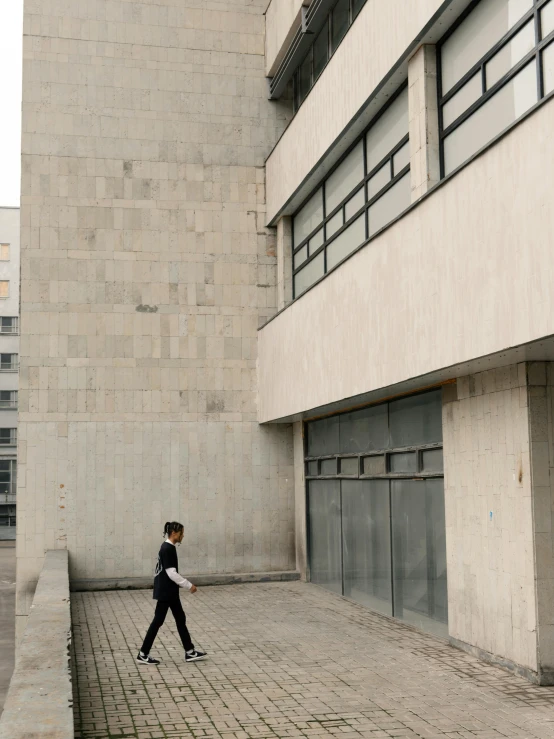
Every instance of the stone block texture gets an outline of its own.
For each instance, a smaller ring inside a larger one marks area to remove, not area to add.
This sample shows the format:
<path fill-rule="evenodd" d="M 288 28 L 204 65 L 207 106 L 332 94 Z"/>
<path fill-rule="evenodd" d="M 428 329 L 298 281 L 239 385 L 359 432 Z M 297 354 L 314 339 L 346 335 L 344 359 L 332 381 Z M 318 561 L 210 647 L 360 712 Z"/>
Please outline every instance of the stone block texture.
<path fill-rule="evenodd" d="M 444 393 L 443 420 L 449 604 L 449 632 L 453 638 L 537 673 L 540 680 L 551 681 L 554 662 L 554 546 L 553 537 L 554 496 L 550 481 L 554 466 L 552 405 L 554 372 L 550 363 L 534 362 L 509 366 L 459 378 L 456 385 Z"/>
<path fill-rule="evenodd" d="M 437 62 L 436 47 L 432 45 L 422 45 L 410 60 L 408 67 L 409 119 L 411 178 L 411 197 L 413 203 L 440 181 L 440 173 L 437 84 Z"/>
<path fill-rule="evenodd" d="M 265 228 L 264 161 L 288 121 L 288 104 L 269 103 L 264 68 L 264 11 L 268 0 L 160 0 L 154 3 L 107 0 L 25 0 L 22 168 L 22 305 L 18 567 L 18 614 L 26 614 L 46 548 L 68 548 L 72 578 L 134 577 L 150 574 L 165 520 L 182 520 L 187 530 L 180 554 L 185 574 L 284 570 L 294 568 L 294 500 L 292 427 L 262 428 L 256 422 L 256 373 L 257 327 L 277 310 L 275 234 Z"/>

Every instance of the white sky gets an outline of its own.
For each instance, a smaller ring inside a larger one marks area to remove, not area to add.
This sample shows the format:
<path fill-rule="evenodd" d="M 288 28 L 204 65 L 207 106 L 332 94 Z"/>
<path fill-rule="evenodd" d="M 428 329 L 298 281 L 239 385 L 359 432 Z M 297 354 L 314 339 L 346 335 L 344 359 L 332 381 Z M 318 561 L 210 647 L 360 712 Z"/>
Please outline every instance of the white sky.
<path fill-rule="evenodd" d="M 20 178 L 21 124 L 22 30 L 23 0 L 0 0 L 0 98 L 2 105 L 0 116 L 0 206 L 20 206 Z"/>

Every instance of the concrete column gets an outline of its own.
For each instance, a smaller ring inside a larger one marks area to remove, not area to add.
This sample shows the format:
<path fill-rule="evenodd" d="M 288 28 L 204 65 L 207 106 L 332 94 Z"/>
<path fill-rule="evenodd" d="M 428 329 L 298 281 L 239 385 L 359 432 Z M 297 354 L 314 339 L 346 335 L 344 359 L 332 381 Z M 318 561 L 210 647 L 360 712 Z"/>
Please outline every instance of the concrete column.
<path fill-rule="evenodd" d="M 292 301 L 292 219 L 288 216 L 284 216 L 279 221 L 277 225 L 277 307 L 280 311 Z"/>
<path fill-rule="evenodd" d="M 529 424 L 530 470 L 533 509 L 535 570 L 537 645 L 537 662 L 539 682 L 543 684 L 554 684 L 554 545 L 553 528 L 554 506 L 554 448 L 554 416 L 553 411 L 554 389 L 554 363 L 535 362 L 527 364 Z"/>
<path fill-rule="evenodd" d="M 536 681 L 537 669 L 536 599 L 534 577 L 532 487 L 529 471 L 529 423 L 526 364 L 519 364 L 458 378 L 456 385 L 446 386 L 443 392 L 443 423 L 449 622 L 449 634 L 453 643 L 483 659 L 508 667 Z"/>
<path fill-rule="evenodd" d="M 409 61 L 408 70 L 409 92 L 409 130 L 411 150 L 411 180 L 412 202 L 416 201 L 440 180 L 437 81 L 436 47 L 432 45 L 422 45 Z"/>
<path fill-rule="evenodd" d="M 306 519 L 306 495 L 305 476 L 303 422 L 293 423 L 294 463 L 295 512 L 295 538 L 296 560 L 296 568 L 300 573 L 302 580 L 306 580 L 307 568 L 307 542 Z"/>
<path fill-rule="evenodd" d="M 449 633 L 454 644 L 483 658 L 508 668 L 543 686 L 554 683 L 554 363 L 532 362 L 494 369 L 458 379 L 457 384 L 445 387 L 443 394 L 443 421 L 449 610 Z"/>

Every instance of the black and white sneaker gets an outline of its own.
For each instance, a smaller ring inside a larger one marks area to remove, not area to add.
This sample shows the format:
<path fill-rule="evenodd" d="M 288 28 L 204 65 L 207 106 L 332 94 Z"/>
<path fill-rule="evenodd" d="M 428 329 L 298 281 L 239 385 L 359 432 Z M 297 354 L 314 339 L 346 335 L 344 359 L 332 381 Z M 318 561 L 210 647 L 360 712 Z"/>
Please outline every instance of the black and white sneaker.
<path fill-rule="evenodd" d="M 185 653 L 185 661 L 188 662 L 193 662 L 198 661 L 203 659 L 208 655 L 198 650 L 195 650 L 189 653 Z"/>
<path fill-rule="evenodd" d="M 140 664 L 150 665 L 154 666 L 160 664 L 160 661 L 153 658 L 148 655 L 145 655 L 141 652 L 139 652 L 136 659 Z"/>

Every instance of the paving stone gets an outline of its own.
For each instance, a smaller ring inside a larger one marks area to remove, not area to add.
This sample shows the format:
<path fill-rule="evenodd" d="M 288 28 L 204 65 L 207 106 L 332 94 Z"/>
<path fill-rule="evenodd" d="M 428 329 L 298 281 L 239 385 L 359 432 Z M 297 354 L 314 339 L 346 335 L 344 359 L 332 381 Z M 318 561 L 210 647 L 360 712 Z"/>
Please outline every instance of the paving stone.
<path fill-rule="evenodd" d="M 152 669 L 136 664 L 135 657 L 155 608 L 149 591 L 115 591 L 72 594 L 73 628 L 73 661 L 76 739 L 275 739 L 348 739 L 392 737 L 411 739 L 497 739 L 501 737 L 554 738 L 554 688 L 534 686 L 523 679 L 479 661 L 443 641 L 382 616 L 313 585 L 297 582 L 208 587 L 182 599 L 195 644 L 209 652 L 209 660 L 187 665 L 171 615 L 157 637 L 153 652 L 163 663 Z"/>

